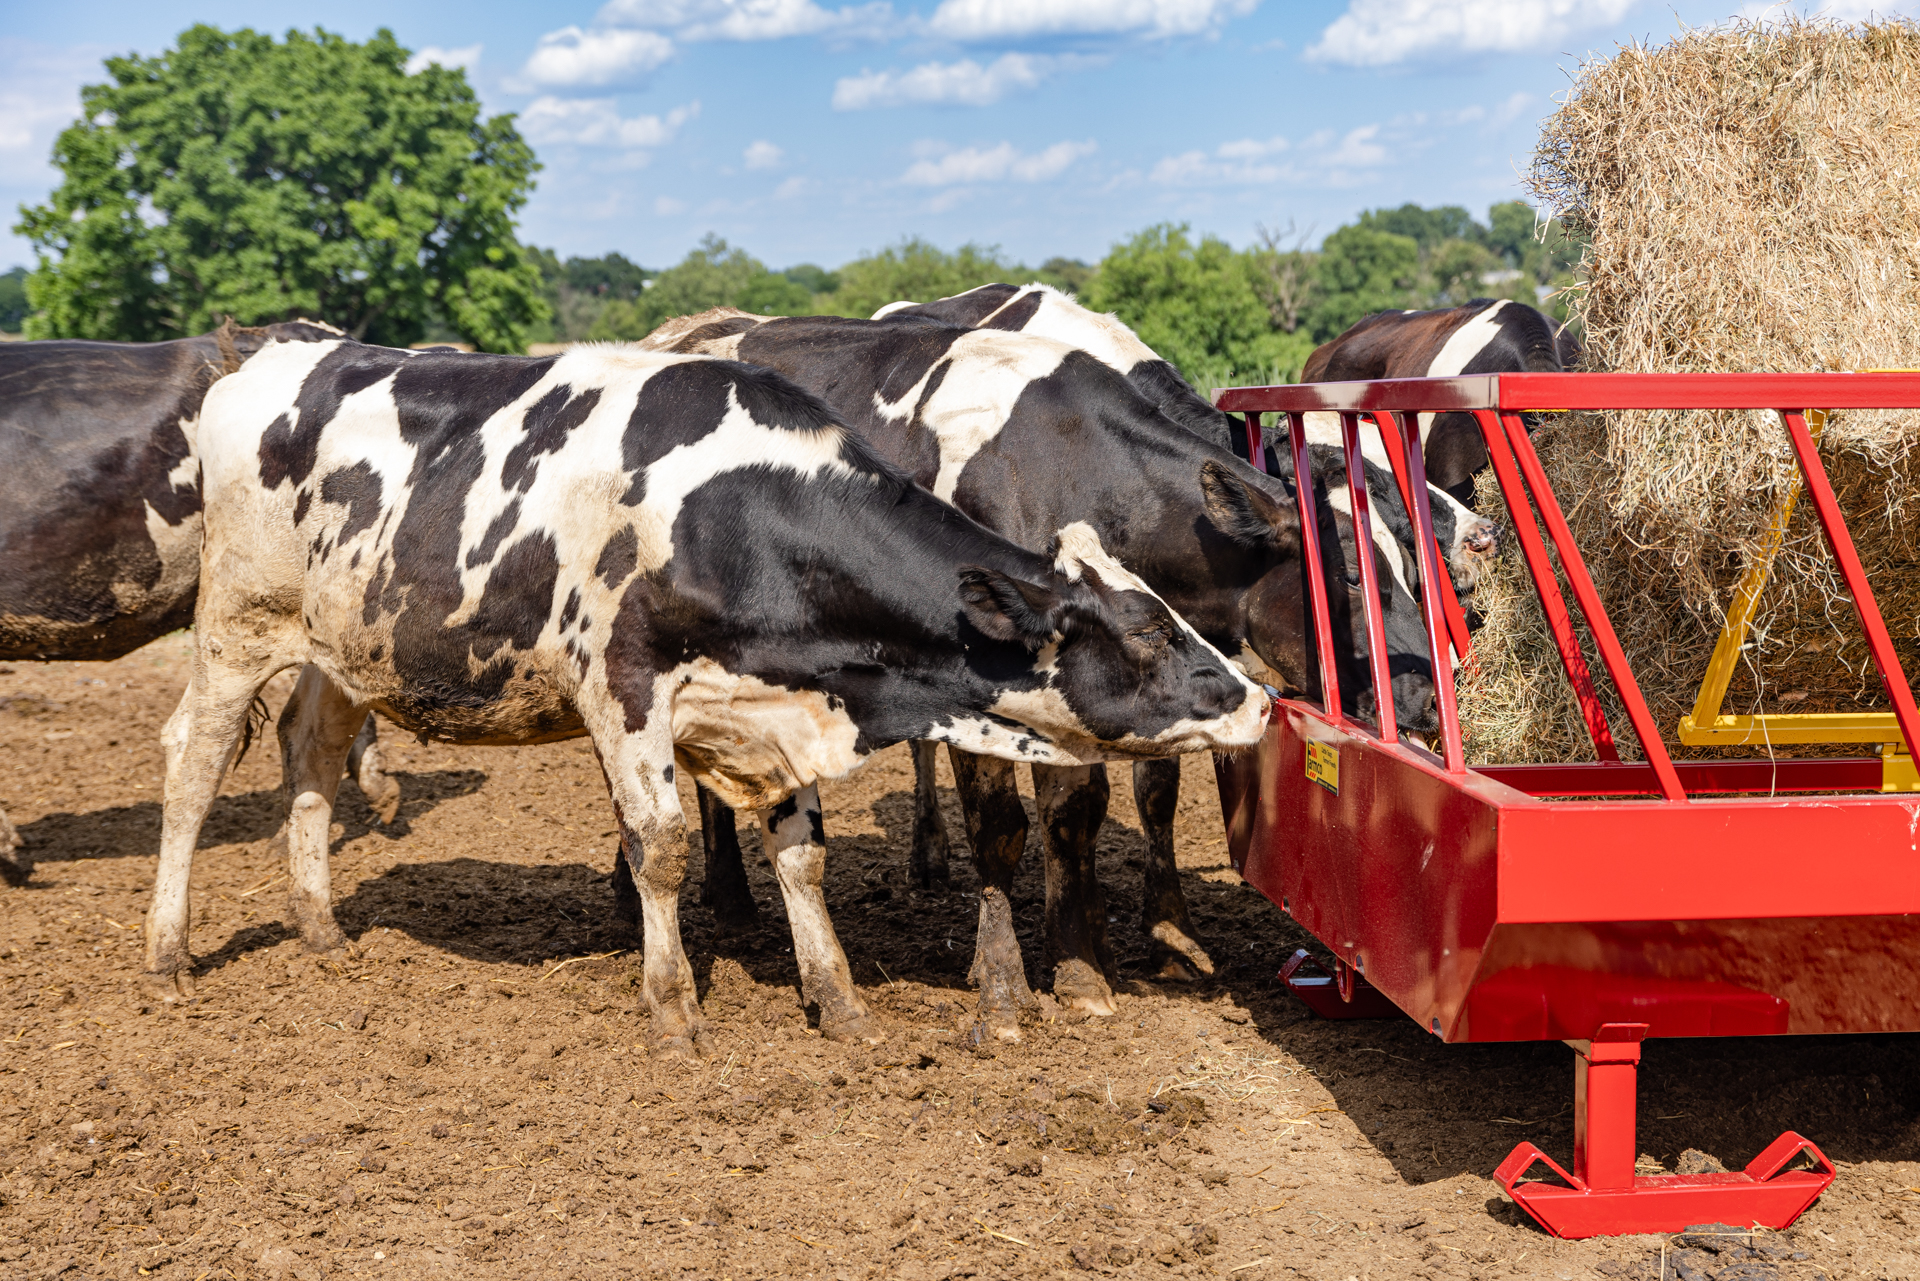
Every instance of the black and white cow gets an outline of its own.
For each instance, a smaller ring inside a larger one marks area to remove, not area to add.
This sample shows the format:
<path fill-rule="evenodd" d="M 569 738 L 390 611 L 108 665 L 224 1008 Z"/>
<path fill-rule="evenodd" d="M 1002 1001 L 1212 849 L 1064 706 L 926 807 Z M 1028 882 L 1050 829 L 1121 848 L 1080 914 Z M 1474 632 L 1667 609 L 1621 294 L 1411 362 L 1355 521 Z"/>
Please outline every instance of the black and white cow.
<path fill-rule="evenodd" d="M 1244 458 L 1247 454 L 1245 427 L 1237 419 L 1214 408 L 1117 316 L 1094 312 L 1059 290 L 1037 283 L 1024 286 L 993 284 L 927 304 L 892 302 L 875 313 L 874 318 L 922 318 L 945 324 L 1023 332 L 1054 339 L 1085 351 L 1122 374 L 1169 419 Z M 1499 528 L 1456 500 L 1450 492 L 1429 484 L 1429 500 L 1436 538 L 1445 553 L 1457 589 L 1468 594 L 1486 574 L 1499 555 Z M 1369 452 L 1368 483 L 1378 537 L 1413 547 L 1413 526 L 1383 449 L 1375 445 Z M 1325 433 L 1323 416 L 1309 420 L 1309 439 L 1335 449 L 1315 455 L 1316 472 L 1327 482 L 1335 508 L 1348 511 L 1351 505 L 1340 493 L 1346 483 L 1337 416 L 1331 418 L 1332 434 Z M 1266 451 L 1267 470 L 1291 478 L 1293 461 L 1285 449 Z"/>
<path fill-rule="evenodd" d="M 687 856 L 676 764 L 733 806 L 756 810 L 787 901 L 804 993 L 830 1037 L 876 1037 L 824 909 L 816 785 L 902 738 L 934 738 L 1007 759 L 1058 765 L 1249 744 L 1263 732 L 1269 699 L 1115 559 L 1086 522 L 1062 522 L 1039 555 L 985 529 L 884 463 L 821 403 L 771 371 L 722 360 L 598 346 L 546 358 L 403 352 L 341 343 L 272 345 L 209 395 L 199 435 L 207 511 L 192 684 L 167 728 L 168 782 L 159 876 L 147 928 L 147 968 L 178 975 L 189 965 L 187 887 L 194 841 L 258 688 L 277 670 L 307 662 L 325 676 L 303 681 L 294 730 L 307 741 L 290 830 L 306 934 L 333 929 L 326 870 L 329 806 L 352 731 L 370 706 L 416 732 L 462 743 L 531 743 L 589 734 L 608 782 L 644 923 L 644 989 L 656 1043 L 683 1054 L 702 1051 L 703 1026 L 676 915 Z M 1270 536 L 1298 547 L 1298 520 L 1274 511 Z"/>
<path fill-rule="evenodd" d="M 1363 319 L 1313 352 L 1305 365 L 1302 382 L 1321 382 L 1519 372 L 1558 372 L 1576 362 L 1579 352 L 1562 328 L 1534 308 L 1511 300 L 1476 299 L 1456 308 L 1431 311 L 1384 312 Z M 1473 501 L 1474 477 L 1489 461 L 1481 431 L 1471 413 L 1420 414 L 1422 449 L 1429 481 L 1467 505 Z M 1336 415 L 1309 415 L 1309 437 L 1337 444 L 1339 427 Z M 1365 430 L 1370 458 L 1379 448 L 1374 432 Z"/>
<path fill-rule="evenodd" d="M 255 329 L 227 326 L 202 336 L 152 344 L 54 340 L 0 344 L 0 660 L 105 660 L 119 657 L 191 622 L 199 577 L 202 499 L 194 436 L 207 390 L 271 340 L 306 341 L 336 338 L 339 332 L 313 322 L 291 322 Z M 399 798 L 399 785 L 380 770 L 371 720 L 354 752 L 353 771 L 382 820 L 391 821 Z M 31 870 L 15 831 L 0 812 L 0 876 L 19 884 Z"/>
<path fill-rule="evenodd" d="M 662 325 L 643 345 L 729 356 L 775 369 L 822 397 L 881 454 L 985 524 L 1025 545 L 1044 545 L 1048 529 L 1082 521 L 1205 637 L 1261 679 L 1292 690 L 1317 689 L 1305 643 L 1303 586 L 1297 551 L 1272 537 L 1271 520 L 1295 503 L 1283 484 L 1170 420 L 1106 363 L 1075 347 L 1031 334 L 955 327 L 917 318 L 869 321 L 822 317 L 773 320 L 722 309 Z M 1105 812 L 1108 785 L 1101 767 L 1053 768 L 1036 766 L 1036 785 L 1049 858 L 1046 954 L 1041 961 L 1058 999 L 1091 1012 L 1112 1013 L 1112 963 L 1094 862 L 1095 839 Z M 974 966 L 984 1023 L 1002 1038 L 1018 1037 L 1018 1006 L 1032 1001 L 1006 900 L 1028 828 L 1009 764 L 955 754 L 954 763 L 983 892 Z M 1413 733 L 1432 726 L 1433 692 L 1417 605 L 1395 586 L 1396 571 L 1377 557 L 1394 661 L 1396 713 Z M 1147 909 L 1158 961 L 1207 964 L 1187 920 L 1168 846 L 1166 885 L 1150 884 Z M 723 815 L 708 812 L 709 899 L 719 916 L 747 916 L 752 910 Z M 1345 610 L 1360 579 L 1342 572 L 1356 553 L 1334 536 L 1344 525 L 1329 512 L 1321 533 L 1335 604 Z M 1338 675 L 1351 706 L 1372 713 L 1363 628 Z M 921 880 L 945 879 L 944 850 L 929 843 L 914 848 Z"/>
<path fill-rule="evenodd" d="M 1024 286 L 992 284 L 926 304 L 896 302 L 879 309 L 873 318 L 923 319 L 939 323 L 1026 333 L 1058 340 L 1086 352 L 1121 374 L 1168 419 L 1216 445 L 1247 457 L 1247 431 L 1241 421 L 1214 408 L 1117 316 L 1093 311 L 1059 290 L 1037 283 Z M 1179 767 L 1176 761 L 1138 761 L 1132 770 L 1136 803 L 1149 850 L 1143 873 L 1143 932 L 1155 941 L 1155 964 L 1163 977 L 1189 978 L 1214 972 L 1211 960 L 1196 939 L 1175 869 L 1171 830 L 1178 799 Z M 1498 527 L 1460 504 L 1448 492 L 1429 486 L 1430 511 L 1457 590 L 1468 596 L 1499 555 Z M 1373 533 L 1402 593 L 1402 613 L 1415 596 L 1414 526 L 1382 449 L 1366 468 Z M 916 806 L 912 849 L 916 867 L 945 866 L 948 843 L 935 795 L 932 745 L 916 747 Z M 1350 516 L 1352 508 L 1335 418 L 1333 439 L 1313 445 L 1312 466 L 1334 510 Z M 1268 472 L 1292 478 L 1292 456 L 1269 448 L 1265 457 Z"/>

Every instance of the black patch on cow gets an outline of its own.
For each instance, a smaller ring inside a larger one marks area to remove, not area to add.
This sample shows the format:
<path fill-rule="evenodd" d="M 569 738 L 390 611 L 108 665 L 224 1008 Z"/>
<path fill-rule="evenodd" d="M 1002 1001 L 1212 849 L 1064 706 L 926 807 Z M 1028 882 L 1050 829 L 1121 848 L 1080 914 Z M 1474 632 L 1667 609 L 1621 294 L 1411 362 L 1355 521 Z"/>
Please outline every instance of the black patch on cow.
<path fill-rule="evenodd" d="M 537 477 L 538 455 L 558 452 L 565 444 L 569 434 L 585 421 L 600 400 L 601 390 L 594 387 L 575 397 L 566 384 L 551 389 L 527 411 L 523 424 L 523 437 L 508 453 L 503 463 L 501 477 L 503 486 L 525 493 Z"/>
<path fill-rule="evenodd" d="M 302 487 L 297 494 L 293 514 L 293 520 L 296 525 L 303 523 L 310 508 L 312 493 L 310 487 Z"/>
<path fill-rule="evenodd" d="M 320 496 L 325 503 L 348 506 L 348 513 L 336 536 L 338 541 L 345 542 L 360 532 L 372 527 L 381 510 L 382 484 L 379 474 L 365 460 L 332 471 L 321 481 Z"/>
<path fill-rule="evenodd" d="M 762 322 L 757 316 L 745 315 L 708 323 L 697 327 L 675 342 L 669 350 L 684 354 L 698 351 L 702 344 L 745 332 Z"/>
<path fill-rule="evenodd" d="M 558 623 L 558 629 L 563 632 L 569 628 L 578 614 L 581 603 L 581 597 L 578 587 L 570 589 Z"/>
<path fill-rule="evenodd" d="M 259 449 L 261 483 L 270 490 L 289 480 L 303 485 L 314 468 L 321 431 L 337 415 L 342 400 L 386 378 L 407 357 L 388 349 L 345 343 L 325 355 L 307 375 L 295 400 L 295 419 L 283 414 L 272 423 L 262 437 Z"/>
<path fill-rule="evenodd" d="M 480 541 L 467 555 L 465 562 L 467 568 L 474 568 L 491 561 L 501 544 L 517 528 L 521 513 L 521 499 L 516 495 L 508 504 L 489 524 Z"/>
<path fill-rule="evenodd" d="M 624 526 L 608 539 L 600 554 L 593 571 L 596 576 L 603 580 L 609 590 L 614 589 L 632 574 L 638 563 L 638 542 L 635 530 L 630 525 Z"/>
<path fill-rule="evenodd" d="M 422 449 L 409 480 L 410 487 L 434 462 L 440 450 L 454 448 L 496 412 L 520 398 L 547 375 L 557 357 L 476 359 L 464 353 L 427 353 L 404 361 L 395 377 L 393 392 L 396 403 L 401 406 L 401 434 L 408 443 Z"/>
<path fill-rule="evenodd" d="M 676 775 L 674 763 L 669 762 L 663 769 L 663 780 L 669 783 L 674 782 Z"/>
<path fill-rule="evenodd" d="M 1007 304 L 1023 287 L 1002 283 L 996 283 L 983 286 L 955 296 L 898 310 L 888 314 L 886 320 L 917 318 L 967 328 L 978 326 L 987 317 Z"/>
<path fill-rule="evenodd" d="M 384 646 L 380 644 L 374 644 L 369 651 L 369 660 L 375 662 L 379 662 L 384 655 Z"/>
<path fill-rule="evenodd" d="M 990 329 L 1013 331 L 1022 331 L 1041 306 L 1044 296 L 1039 290 L 1033 290 L 991 315 L 980 327 Z"/>
<path fill-rule="evenodd" d="M 1158 406 L 1161 412 L 1175 423 L 1219 448 L 1233 449 L 1228 415 L 1214 408 L 1195 391 L 1168 361 L 1139 361 L 1126 375 L 1127 380 L 1148 400 Z"/>
<path fill-rule="evenodd" d="M 532 650 L 549 618 L 560 566 L 553 538 L 544 532 L 524 538 L 510 547 L 493 567 L 478 607 L 474 610 L 465 628 L 473 634 L 472 651 L 482 660 L 490 659 L 502 644 L 510 644 L 518 651 Z M 502 679 L 511 678 L 513 666 L 510 660 L 500 666 Z"/>
<path fill-rule="evenodd" d="M 772 370 L 732 361 L 702 360 L 673 364 L 653 373 L 642 387 L 622 440 L 622 466 L 635 474 L 622 502 L 634 506 L 645 500 L 645 469 L 674 449 L 703 439 L 721 423 L 736 400 L 758 425 L 786 430 L 816 431 L 835 423 L 835 417 L 825 404 Z"/>

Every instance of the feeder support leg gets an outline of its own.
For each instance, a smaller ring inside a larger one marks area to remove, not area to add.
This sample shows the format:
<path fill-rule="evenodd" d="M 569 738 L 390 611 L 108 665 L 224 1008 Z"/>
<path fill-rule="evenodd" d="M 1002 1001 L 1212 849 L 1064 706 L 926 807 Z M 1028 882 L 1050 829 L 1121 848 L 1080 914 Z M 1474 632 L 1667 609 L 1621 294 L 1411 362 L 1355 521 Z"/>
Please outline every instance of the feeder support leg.
<path fill-rule="evenodd" d="M 1636 1153 L 1637 1067 L 1640 1057 L 1640 1044 L 1650 1027 L 1645 1024 L 1604 1024 L 1590 1042 L 1575 1043 L 1574 1175 L 1591 1190 L 1627 1190 L 1633 1188 Z"/>

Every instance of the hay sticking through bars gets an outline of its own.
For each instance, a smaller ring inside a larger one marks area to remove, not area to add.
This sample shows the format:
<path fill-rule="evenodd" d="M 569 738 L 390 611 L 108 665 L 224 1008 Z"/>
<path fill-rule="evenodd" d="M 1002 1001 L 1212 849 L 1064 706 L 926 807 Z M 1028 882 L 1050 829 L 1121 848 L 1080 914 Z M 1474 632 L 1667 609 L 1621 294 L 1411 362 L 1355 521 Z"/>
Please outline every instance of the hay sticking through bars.
<path fill-rule="evenodd" d="M 1586 282 L 1576 299 L 1588 369 L 1643 372 L 1836 370 L 1920 366 L 1920 30 L 1902 21 L 1850 25 L 1785 19 L 1688 31 L 1661 47 L 1631 46 L 1580 67 L 1564 105 L 1546 122 L 1531 176 L 1536 195 L 1590 241 Z M 1534 440 L 1668 745 L 1697 690 L 1736 584 L 1798 476 L 1784 428 L 1772 414 L 1627 412 L 1551 418 Z M 1798 503 L 1723 712 L 1854 710 L 1885 705 L 1846 593 L 1808 502 Z M 1920 413 L 1858 410 L 1832 416 L 1820 450 L 1903 663 L 1920 674 L 1920 541 L 1915 532 Z M 1486 619 L 1477 667 L 1463 681 L 1463 712 L 1479 760 L 1564 759 L 1592 751 L 1518 556 L 1476 601 Z M 1600 680 L 1623 755 L 1639 754 L 1605 680 Z M 1503 511 L 1491 476 L 1482 478 L 1481 511 Z"/>

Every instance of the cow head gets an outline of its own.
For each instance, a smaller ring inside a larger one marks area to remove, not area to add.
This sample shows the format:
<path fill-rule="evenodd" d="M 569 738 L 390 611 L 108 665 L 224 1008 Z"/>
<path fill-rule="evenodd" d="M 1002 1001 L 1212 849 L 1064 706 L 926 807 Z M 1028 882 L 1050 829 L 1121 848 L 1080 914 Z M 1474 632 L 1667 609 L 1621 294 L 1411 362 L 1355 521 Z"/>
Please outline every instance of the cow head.
<path fill-rule="evenodd" d="M 1052 740 L 1055 759 L 1090 761 L 1116 756 L 1169 756 L 1197 750 L 1239 748 L 1259 740 L 1270 704 L 1267 695 L 1104 549 L 1092 526 L 1079 521 L 1058 532 L 1051 572 L 1029 579 L 982 566 L 964 566 L 959 573 L 963 618 L 969 627 L 990 640 L 1019 647 L 1031 655 L 1031 672 L 1044 678 L 1042 686 L 1019 681 L 1002 690 L 989 715 L 1023 724 Z"/>
<path fill-rule="evenodd" d="M 1274 481 L 1263 482 L 1217 461 L 1207 461 L 1200 470 L 1208 521 L 1226 546 L 1220 554 L 1245 556 L 1250 562 L 1236 575 L 1251 584 L 1237 598 L 1231 617 L 1209 621 L 1242 642 L 1240 661 L 1250 669 L 1265 669 L 1283 689 L 1318 698 L 1321 688 L 1296 507 Z M 1377 715 L 1377 694 L 1371 679 L 1371 642 L 1366 623 L 1358 556 L 1371 553 L 1380 597 L 1396 721 L 1408 733 L 1427 736 L 1437 731 L 1437 706 L 1425 629 L 1414 591 L 1418 589 L 1398 546 L 1383 538 L 1367 549 L 1359 548 L 1351 519 L 1330 507 L 1320 495 L 1318 537 L 1334 641 L 1336 672 L 1344 712 L 1370 720 Z"/>

